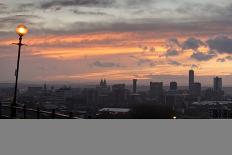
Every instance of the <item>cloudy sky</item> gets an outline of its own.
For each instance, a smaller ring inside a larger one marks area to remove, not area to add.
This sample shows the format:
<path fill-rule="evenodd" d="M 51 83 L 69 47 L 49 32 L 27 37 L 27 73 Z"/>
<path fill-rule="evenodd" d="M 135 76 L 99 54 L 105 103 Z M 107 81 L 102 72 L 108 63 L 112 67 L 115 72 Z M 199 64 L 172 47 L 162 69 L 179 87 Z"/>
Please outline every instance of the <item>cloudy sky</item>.
<path fill-rule="evenodd" d="M 232 83 L 232 0 L 195 0 L 191 1 L 187 0 L 32 0 L 25 0 L 21 1 L 11 0 L 0 0 L 0 82 L 13 81 L 17 55 L 17 47 L 10 44 L 18 41 L 15 32 L 15 27 L 20 23 L 26 24 L 31 31 L 23 40 L 29 46 L 23 47 L 20 71 L 20 81 L 62 81 L 85 82 L 94 81 L 104 78 L 111 80 L 129 80 L 135 78 L 147 81 L 168 81 L 175 80 L 183 84 L 187 83 L 186 75 L 189 69 L 194 69 L 199 77 L 200 82 L 207 84 L 212 83 L 212 77 L 218 75 L 224 77 L 226 86 Z"/>

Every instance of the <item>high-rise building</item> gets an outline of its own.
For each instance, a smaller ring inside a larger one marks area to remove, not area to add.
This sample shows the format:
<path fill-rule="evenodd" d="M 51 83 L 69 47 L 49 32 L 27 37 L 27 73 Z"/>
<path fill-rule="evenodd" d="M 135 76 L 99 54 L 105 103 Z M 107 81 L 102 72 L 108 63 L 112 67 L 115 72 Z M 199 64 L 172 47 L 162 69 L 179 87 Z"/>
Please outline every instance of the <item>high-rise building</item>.
<path fill-rule="evenodd" d="M 193 96 L 198 97 L 202 96 L 201 95 L 201 83 L 193 83 L 191 86 L 190 94 Z"/>
<path fill-rule="evenodd" d="M 178 87 L 177 82 L 171 82 L 170 85 L 170 90 L 174 91 L 178 89 Z"/>
<path fill-rule="evenodd" d="M 214 90 L 213 88 L 214 96 L 213 94 L 214 100 L 223 100 L 224 92 L 222 89 L 222 78 L 216 77 L 214 79 Z"/>
<path fill-rule="evenodd" d="M 150 82 L 150 94 L 152 98 L 154 98 L 161 99 L 161 97 L 163 94 L 163 82 Z"/>
<path fill-rule="evenodd" d="M 191 90 L 191 87 L 194 83 L 194 72 L 195 71 L 191 70 L 189 72 L 189 90 Z"/>
<path fill-rule="evenodd" d="M 124 105 L 125 102 L 127 98 L 127 94 L 125 93 L 127 93 L 126 89 L 126 85 L 124 84 L 116 84 L 112 86 L 112 88 L 113 100 L 116 105 L 120 106 Z"/>
<path fill-rule="evenodd" d="M 133 79 L 133 92 L 134 94 L 137 93 L 137 79 Z"/>
<path fill-rule="evenodd" d="M 222 90 L 222 78 L 216 77 L 214 79 L 214 91 L 217 92 L 223 91 Z"/>

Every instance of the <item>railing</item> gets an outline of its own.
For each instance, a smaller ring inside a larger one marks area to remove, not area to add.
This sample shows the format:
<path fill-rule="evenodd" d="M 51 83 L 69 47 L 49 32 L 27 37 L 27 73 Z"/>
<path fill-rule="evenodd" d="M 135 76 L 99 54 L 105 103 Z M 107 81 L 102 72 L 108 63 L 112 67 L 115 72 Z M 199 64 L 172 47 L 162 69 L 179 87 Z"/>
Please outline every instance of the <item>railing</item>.
<path fill-rule="evenodd" d="M 42 110 L 38 107 L 35 109 L 29 108 L 28 109 L 26 105 L 23 106 L 19 106 L 5 105 L 0 102 L 0 118 L 11 119 L 79 119 L 78 117 L 74 117 L 74 116 L 73 112 L 70 112 L 69 115 L 68 115 L 57 113 L 55 109 L 49 112 L 50 111 L 46 111 Z M 15 112 L 16 110 L 16 117 L 13 118 L 11 114 L 12 114 L 13 110 Z"/>

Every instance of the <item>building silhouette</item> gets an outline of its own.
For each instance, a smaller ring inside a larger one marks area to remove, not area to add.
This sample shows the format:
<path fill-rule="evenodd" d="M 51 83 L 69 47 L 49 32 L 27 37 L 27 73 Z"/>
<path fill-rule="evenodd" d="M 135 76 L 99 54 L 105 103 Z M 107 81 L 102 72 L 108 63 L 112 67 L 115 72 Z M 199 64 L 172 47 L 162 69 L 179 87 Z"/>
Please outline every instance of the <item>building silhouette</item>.
<path fill-rule="evenodd" d="M 193 83 L 191 86 L 190 94 L 194 97 L 200 97 L 201 95 L 201 89 L 202 91 L 201 83 L 197 82 L 198 83 Z"/>
<path fill-rule="evenodd" d="M 224 92 L 222 89 L 222 78 L 216 77 L 214 79 L 213 87 L 214 85 L 213 89 L 214 93 L 214 99 L 217 100 L 223 100 Z"/>
<path fill-rule="evenodd" d="M 125 103 L 127 99 L 127 95 L 126 86 L 125 84 L 116 84 L 112 86 L 112 93 L 113 99 L 112 97 L 114 104 L 115 102 L 115 106 L 120 107 L 124 106 Z"/>
<path fill-rule="evenodd" d="M 178 88 L 177 82 L 170 82 L 170 90 L 172 91 L 176 91 Z"/>
<path fill-rule="evenodd" d="M 137 79 L 133 79 L 133 92 L 134 94 L 137 93 Z"/>
<path fill-rule="evenodd" d="M 214 91 L 217 92 L 223 91 L 222 90 L 222 78 L 216 77 L 214 79 Z"/>
<path fill-rule="evenodd" d="M 150 82 L 150 96 L 152 99 L 156 99 L 159 103 L 162 99 L 163 93 L 163 82 Z"/>
<path fill-rule="evenodd" d="M 189 90 L 191 90 L 191 87 L 194 83 L 194 70 L 190 70 L 189 73 Z"/>
<path fill-rule="evenodd" d="M 99 95 L 104 95 L 109 93 L 110 92 L 110 88 L 107 84 L 106 79 L 102 80 L 101 80 L 99 85 L 97 86 L 96 87 L 97 91 Z"/>

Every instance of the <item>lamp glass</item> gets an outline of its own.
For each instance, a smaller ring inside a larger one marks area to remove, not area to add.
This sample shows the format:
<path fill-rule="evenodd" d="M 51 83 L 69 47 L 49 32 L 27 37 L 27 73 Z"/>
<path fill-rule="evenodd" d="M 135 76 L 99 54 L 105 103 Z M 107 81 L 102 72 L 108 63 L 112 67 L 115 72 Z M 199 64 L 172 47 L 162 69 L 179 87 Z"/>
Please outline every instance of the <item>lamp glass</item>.
<path fill-rule="evenodd" d="M 23 36 L 27 34 L 29 30 L 28 29 L 25 25 L 21 24 L 17 26 L 16 31 L 16 32 L 19 36 Z"/>

